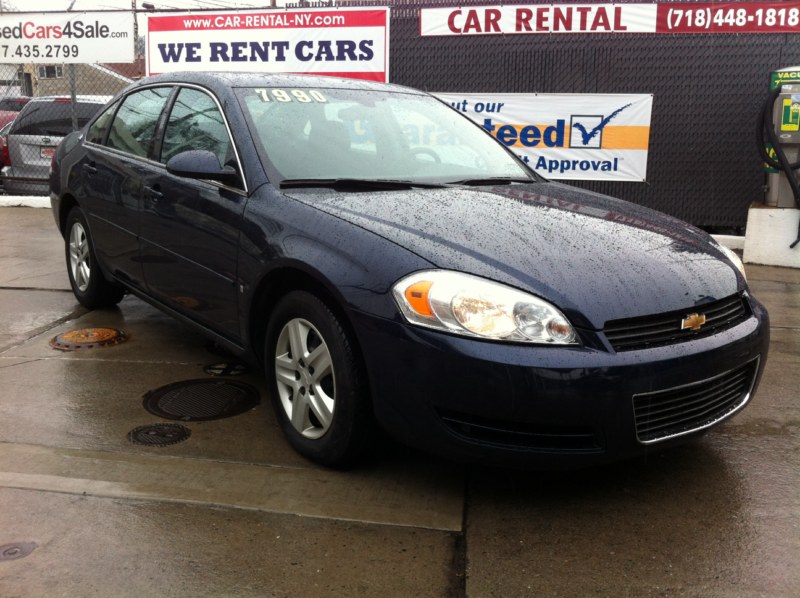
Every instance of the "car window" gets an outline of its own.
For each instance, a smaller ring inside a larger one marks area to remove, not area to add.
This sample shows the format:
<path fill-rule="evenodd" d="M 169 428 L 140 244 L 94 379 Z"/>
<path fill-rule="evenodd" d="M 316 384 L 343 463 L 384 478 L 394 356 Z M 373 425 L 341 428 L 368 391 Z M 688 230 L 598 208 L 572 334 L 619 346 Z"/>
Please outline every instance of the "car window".
<path fill-rule="evenodd" d="M 207 150 L 213 152 L 218 158 L 221 164 L 226 164 L 232 157 L 232 144 L 222 115 L 213 98 L 203 91 L 191 88 L 183 88 L 179 93 L 173 106 L 167 123 L 161 153 L 161 162 L 165 163 L 173 156 L 183 151 L 192 150 Z"/>
<path fill-rule="evenodd" d="M 259 149 L 280 179 L 326 179 L 395 180 L 444 183 L 472 179 L 514 178 L 527 179 L 533 176 L 487 133 L 446 104 L 426 95 L 399 92 L 328 88 L 306 89 L 263 88 L 251 89 L 239 88 L 237 94 L 248 119 Z"/>
<path fill-rule="evenodd" d="M 149 156 L 160 114 L 172 89 L 171 87 L 159 87 L 146 89 L 131 94 L 125 99 L 117 112 L 110 129 L 106 146 L 142 157 Z"/>
<path fill-rule="evenodd" d="M 102 113 L 88 130 L 86 141 L 91 143 L 102 144 L 104 140 L 106 131 L 107 130 L 116 109 L 119 103 L 115 102 Z"/>
<path fill-rule="evenodd" d="M 21 135 L 34 135 L 63 137 L 74 130 L 72 119 L 74 111 L 77 121 L 78 128 L 82 127 L 103 107 L 102 103 L 79 101 L 73 104 L 69 99 L 58 99 L 57 100 L 35 101 L 27 103 L 14 122 L 10 134 Z"/>

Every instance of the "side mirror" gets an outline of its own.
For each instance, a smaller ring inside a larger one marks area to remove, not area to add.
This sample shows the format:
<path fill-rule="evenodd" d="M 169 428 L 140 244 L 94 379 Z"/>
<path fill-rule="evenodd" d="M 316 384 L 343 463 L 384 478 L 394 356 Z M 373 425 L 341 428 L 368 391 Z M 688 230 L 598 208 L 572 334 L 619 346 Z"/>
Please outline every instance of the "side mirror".
<path fill-rule="evenodd" d="M 207 150 L 188 150 L 175 155 L 166 164 L 166 168 L 169 173 L 178 176 L 195 179 L 204 179 L 217 181 L 226 184 L 235 184 L 239 179 L 238 174 L 235 169 L 230 166 L 222 166 L 214 153 Z"/>

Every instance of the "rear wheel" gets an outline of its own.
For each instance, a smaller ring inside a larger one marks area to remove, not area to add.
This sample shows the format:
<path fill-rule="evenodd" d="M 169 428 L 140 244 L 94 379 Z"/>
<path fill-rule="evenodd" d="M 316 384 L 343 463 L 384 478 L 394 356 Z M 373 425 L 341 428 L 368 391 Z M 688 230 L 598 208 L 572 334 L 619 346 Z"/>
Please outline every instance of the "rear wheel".
<path fill-rule="evenodd" d="M 275 308 L 267 330 L 265 346 L 265 370 L 268 375 L 273 404 L 279 422 L 290 443 L 299 453 L 313 461 L 330 467 L 344 467 L 352 464 L 362 451 L 370 434 L 371 420 L 365 381 L 351 336 L 330 308 L 315 296 L 304 291 L 293 291 L 285 296 Z"/>
<path fill-rule="evenodd" d="M 89 309 L 93 309 L 117 305 L 124 295 L 124 289 L 118 285 L 105 279 L 97 264 L 93 244 L 83 211 L 78 207 L 74 207 L 69 213 L 67 220 L 65 243 L 65 250 L 68 273 L 70 282 L 74 295 L 81 304 Z"/>

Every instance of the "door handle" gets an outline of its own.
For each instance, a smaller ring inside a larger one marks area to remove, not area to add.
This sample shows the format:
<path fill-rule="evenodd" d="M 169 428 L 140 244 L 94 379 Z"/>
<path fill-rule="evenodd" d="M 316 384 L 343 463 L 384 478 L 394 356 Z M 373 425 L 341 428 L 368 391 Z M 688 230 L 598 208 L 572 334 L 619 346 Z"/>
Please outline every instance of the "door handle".
<path fill-rule="evenodd" d="M 150 199 L 152 202 L 156 203 L 163 198 L 163 194 L 157 189 L 153 187 L 146 186 L 144 189 L 144 193 L 146 197 Z"/>
<path fill-rule="evenodd" d="M 84 172 L 90 175 L 96 174 L 97 170 L 96 166 L 92 163 L 93 164 L 85 164 L 87 163 L 83 164 L 82 168 Z"/>

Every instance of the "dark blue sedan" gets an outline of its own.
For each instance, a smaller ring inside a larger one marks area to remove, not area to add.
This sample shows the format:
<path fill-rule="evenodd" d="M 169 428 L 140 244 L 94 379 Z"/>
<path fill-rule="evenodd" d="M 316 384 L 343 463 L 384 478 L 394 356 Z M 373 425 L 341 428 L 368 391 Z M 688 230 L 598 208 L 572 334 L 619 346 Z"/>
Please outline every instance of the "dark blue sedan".
<path fill-rule="evenodd" d="M 409 444 L 455 459 L 528 467 L 571 467 L 629 457 L 696 436 L 741 410 L 752 397 L 766 362 L 769 334 L 767 310 L 750 295 L 739 258 L 703 232 L 671 217 L 622 201 L 543 180 L 477 125 L 426 93 L 398 86 L 316 77 L 215 74 L 171 74 L 145 79 L 124 90 L 81 131 L 65 138 L 53 160 L 50 182 L 54 216 L 64 239 L 69 276 L 76 298 L 89 309 L 113 305 L 128 291 L 194 327 L 233 352 L 263 364 L 276 414 L 290 443 L 305 457 L 329 466 L 346 466 L 363 454 L 380 427 Z"/>

